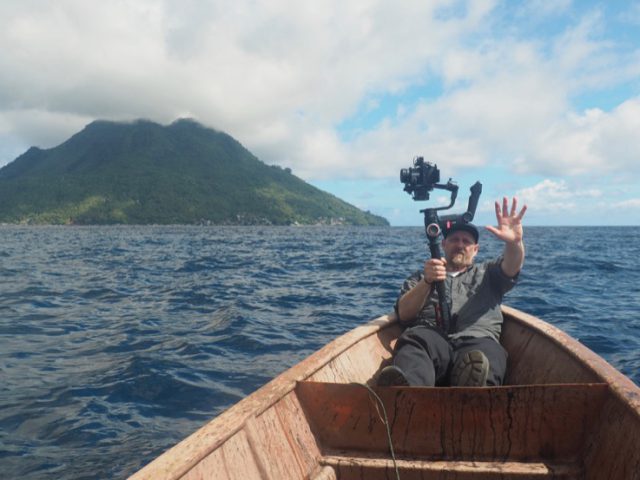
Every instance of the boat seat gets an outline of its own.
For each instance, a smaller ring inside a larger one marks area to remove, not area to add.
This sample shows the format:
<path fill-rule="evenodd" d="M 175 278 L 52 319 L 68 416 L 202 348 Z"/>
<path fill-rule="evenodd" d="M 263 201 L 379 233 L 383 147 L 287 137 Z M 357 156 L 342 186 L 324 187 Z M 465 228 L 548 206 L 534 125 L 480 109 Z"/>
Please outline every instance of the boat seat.
<path fill-rule="evenodd" d="M 405 479 L 413 471 L 439 471 L 441 476 L 427 478 L 490 478 L 498 472 L 509 472 L 509 478 L 578 478 L 582 468 L 581 459 L 592 424 L 596 424 L 609 387 L 605 383 L 547 385 L 517 385 L 497 387 L 389 387 L 372 389 L 385 407 L 394 450 Z M 337 478 L 378 478 L 374 472 L 388 472 L 392 467 L 386 426 L 383 421 L 384 414 L 374 395 L 362 385 L 303 381 L 297 384 L 296 393 L 324 455 L 321 464 L 329 466 L 340 474 Z M 446 472 L 455 472 L 465 476 L 446 476 Z"/>

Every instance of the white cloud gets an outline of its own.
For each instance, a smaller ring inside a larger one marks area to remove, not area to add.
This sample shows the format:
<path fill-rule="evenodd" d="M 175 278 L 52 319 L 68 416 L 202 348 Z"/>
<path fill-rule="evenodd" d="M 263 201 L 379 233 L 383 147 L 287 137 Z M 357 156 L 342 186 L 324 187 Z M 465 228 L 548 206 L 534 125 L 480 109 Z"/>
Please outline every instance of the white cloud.
<path fill-rule="evenodd" d="M 630 209 L 636 209 L 640 210 L 640 198 L 633 198 L 631 199 L 626 200 L 619 202 L 618 202 L 612 205 L 613 208 L 617 209 L 621 209 L 625 210 Z"/>
<path fill-rule="evenodd" d="M 601 179 L 601 181 L 589 184 L 577 178 L 568 180 L 559 180 L 545 179 L 534 184 L 517 190 L 514 195 L 518 198 L 519 205 L 528 205 L 527 218 L 529 224 L 546 225 L 589 225 L 593 224 L 606 225 L 638 225 L 640 202 L 637 191 L 631 192 L 626 188 L 616 183 Z M 490 208 L 489 202 L 484 202 L 481 211 L 486 213 Z"/>
<path fill-rule="evenodd" d="M 565 180 L 555 181 L 546 179 L 533 186 L 521 189 L 515 195 L 521 204 L 526 204 L 528 208 L 539 213 L 544 212 L 563 212 L 572 211 L 580 208 L 581 204 L 584 200 L 590 200 L 602 197 L 602 192 L 597 189 L 572 189 Z"/>
<path fill-rule="evenodd" d="M 640 113 L 638 98 L 630 98 L 609 112 L 596 108 L 580 111 L 571 107 L 572 97 L 594 86 L 604 88 L 639 76 L 638 63 L 628 62 L 638 51 L 619 55 L 613 54 L 609 40 L 596 41 L 592 38 L 599 29 L 600 14 L 588 14 L 576 27 L 570 28 L 555 42 L 548 44 L 511 39 L 507 42 L 487 41 L 475 48 L 454 46 L 443 52 L 441 73 L 449 88 L 437 99 L 424 102 L 395 123 L 383 122 L 376 130 L 365 133 L 354 144 L 354 158 L 367 150 L 367 158 L 375 158 L 380 168 L 370 170 L 381 174 L 384 165 L 390 167 L 388 159 L 400 157 L 404 163 L 414 152 L 424 153 L 430 160 L 441 163 L 446 161 L 450 170 L 501 164 L 507 169 L 517 173 L 561 176 L 590 175 L 611 175 L 622 169 L 637 174 L 640 143 L 634 132 L 639 131 Z"/>
<path fill-rule="evenodd" d="M 70 134 L 75 133 L 81 129 L 94 118 L 73 113 L 55 112 L 33 108 L 29 109 L 7 110 L 0 114 L 0 138 L 3 138 L 5 146 L 12 142 L 16 144 L 22 141 L 25 145 L 46 148 L 57 145 L 66 139 Z"/>
<path fill-rule="evenodd" d="M 584 174 L 599 175 L 612 174 L 623 169 L 630 174 L 640 171 L 638 160 L 640 156 L 640 144 L 637 140 L 637 134 L 640 130 L 640 97 L 626 101 L 609 113 L 596 109 L 587 110 L 581 115 L 572 114 L 551 124 L 537 132 L 536 144 L 530 149 L 530 155 L 526 160 L 520 159 L 517 163 L 518 172 L 527 173 L 535 171 L 553 174 L 564 174 L 575 175 Z"/>
<path fill-rule="evenodd" d="M 277 0 L 267 2 L 198 0 L 85 1 L 6 0 L 0 4 L 0 135 L 5 142 L 46 147 L 56 145 L 94 118 L 127 119 L 142 117 L 166 123 L 182 116 L 193 116 L 208 125 L 230 133 L 267 163 L 280 163 L 307 180 L 346 176 L 395 177 L 415 154 L 424 154 L 428 160 L 447 165 L 447 175 L 456 176 L 461 169 L 501 166 L 512 171 L 545 175 L 605 174 L 622 170 L 637 173 L 639 101 L 631 97 L 609 112 L 595 104 L 585 111 L 571 107 L 574 95 L 633 81 L 640 76 L 640 53 L 634 49 L 621 53 L 602 34 L 603 15 L 596 11 L 576 14 L 568 2 L 523 2 L 513 18 L 526 23 L 528 12 L 538 11 L 538 20 L 551 16 L 580 19 L 555 36 L 528 38 L 515 23 L 504 29 L 503 6 L 493 1 L 408 0 L 395 4 L 379 0 L 304 2 Z M 376 112 L 383 118 L 375 127 L 360 131 L 344 140 L 335 127 L 357 111 Z M 426 93 L 421 99 L 402 99 L 406 89 L 429 83 L 442 85 L 439 94 Z M 385 113 L 384 95 L 398 99 L 398 104 Z"/>
<path fill-rule="evenodd" d="M 267 152 L 305 151 L 304 145 L 353 111 L 367 91 L 400 90 L 422 73 L 426 64 L 439 55 L 440 46 L 454 40 L 462 30 L 477 24 L 492 2 L 474 2 L 467 15 L 444 22 L 434 20 L 434 11 L 449 1 L 405 1 L 401 8 L 383 1 L 338 2 L 307 2 L 189 1 L 87 2 L 30 0 L 1 2 L 0 11 L 0 116 L 20 136 L 22 129 L 11 120 L 19 112 L 45 111 L 51 118 L 71 116 L 120 119 L 144 117 L 167 123 L 187 111 L 211 126 L 226 130 L 249 146 Z M 308 158 L 296 158 L 297 163 L 308 165 Z M 43 139 L 31 137 L 32 143 L 41 143 Z M 322 160 L 315 168 L 324 169 Z M 307 121 L 298 122 L 302 113 Z"/>

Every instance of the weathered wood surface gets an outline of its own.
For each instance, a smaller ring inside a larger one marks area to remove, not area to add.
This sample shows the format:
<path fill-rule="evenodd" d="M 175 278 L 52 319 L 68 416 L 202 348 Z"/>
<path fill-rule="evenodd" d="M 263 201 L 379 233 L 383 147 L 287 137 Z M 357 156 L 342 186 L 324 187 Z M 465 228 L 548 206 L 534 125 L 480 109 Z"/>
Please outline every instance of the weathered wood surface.
<path fill-rule="evenodd" d="M 352 376 L 353 381 L 367 381 L 373 376 L 380 365 L 391 356 L 391 347 L 389 343 L 397 334 L 398 329 L 394 326 L 395 318 L 385 315 L 342 335 L 335 340 L 239 402 L 166 452 L 130 477 L 133 480 L 181 479 L 188 475 L 191 470 L 201 470 L 200 462 L 219 465 L 208 457 L 218 455 L 217 450 L 229 439 L 245 428 L 247 424 L 286 397 L 294 390 L 297 381 L 313 378 L 320 378 L 328 381 L 347 380 Z M 240 478 L 244 480 L 251 478 L 270 478 L 266 476 L 252 477 L 242 477 L 237 475 L 232 464 L 225 462 L 226 475 L 207 477 L 192 476 L 191 478 Z M 355 346 L 361 355 L 355 355 L 351 349 Z M 350 372 L 350 368 L 362 370 Z M 368 365 L 368 369 L 360 369 Z M 372 348 L 367 348 L 362 342 Z"/>
<path fill-rule="evenodd" d="M 584 471 L 579 463 L 527 462 L 529 463 L 501 461 L 496 462 L 419 460 L 398 459 L 397 465 L 401 480 L 536 480 L 544 479 L 563 480 L 572 480 L 584 478 Z M 388 457 L 373 456 L 351 457 L 327 455 L 322 460 L 325 465 L 332 468 L 333 477 L 328 477 L 327 480 L 387 480 L 395 478 L 395 469 L 393 463 Z M 321 480 L 318 476 L 313 480 Z"/>
<path fill-rule="evenodd" d="M 401 451 L 402 478 L 456 479 L 513 478 L 640 479 L 640 388 L 588 349 L 550 324 L 505 306 L 505 320 L 502 341 L 510 356 L 506 387 L 474 389 L 381 389 L 382 397 L 399 395 L 394 430 Z M 378 370 L 387 362 L 400 329 L 392 316 L 383 316 L 342 336 L 253 393 L 133 475 L 131 479 L 304 479 L 331 480 L 355 478 L 393 478 L 388 456 L 381 450 L 368 455 L 363 445 L 373 442 L 378 450 L 383 446 L 379 439 L 372 440 L 370 432 L 350 433 L 347 428 L 337 429 L 338 417 L 321 421 L 335 429 L 332 440 L 317 425 L 327 404 L 341 405 L 327 396 L 317 404 L 298 382 L 322 382 L 335 398 L 343 398 L 345 410 L 351 396 L 370 402 L 364 389 L 358 394 L 350 382 L 374 384 Z M 338 451 L 332 441 L 349 439 L 348 450 Z M 424 426 L 417 430 L 409 419 L 420 419 Z M 446 408 L 423 407 L 434 404 L 447 404 Z M 381 426 L 372 420 L 376 437 Z M 478 423 L 474 435 L 467 426 Z M 437 425 L 438 434 L 434 436 L 433 425 Z"/>
<path fill-rule="evenodd" d="M 438 460 L 521 461 L 571 459 L 582 454 L 585 440 L 597 424 L 608 387 L 604 384 L 577 384 L 573 385 L 544 385 L 491 388 L 381 388 L 375 389 L 387 412 L 390 431 L 396 455 Z M 385 453 L 389 450 L 386 430 L 377 400 L 363 387 L 355 385 L 301 382 L 296 391 L 308 416 L 319 442 L 327 449 Z"/>

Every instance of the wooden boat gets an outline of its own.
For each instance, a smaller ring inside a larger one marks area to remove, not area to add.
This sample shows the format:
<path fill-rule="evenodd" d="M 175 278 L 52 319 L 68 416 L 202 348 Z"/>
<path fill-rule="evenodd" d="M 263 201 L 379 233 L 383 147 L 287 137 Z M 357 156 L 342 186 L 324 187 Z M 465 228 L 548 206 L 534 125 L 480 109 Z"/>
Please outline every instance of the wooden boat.
<path fill-rule="evenodd" d="M 553 326 L 512 308 L 503 307 L 505 318 L 502 342 L 510 354 L 506 384 L 501 387 L 471 388 L 374 387 L 377 373 L 389 360 L 395 339 L 401 331 L 393 316 L 383 316 L 340 337 L 254 392 L 133 475 L 131 479 L 315 479 L 385 479 L 398 478 L 417 479 L 640 479 L 640 388 L 593 352 Z M 388 417 L 388 429 L 384 421 L 384 412 Z"/>

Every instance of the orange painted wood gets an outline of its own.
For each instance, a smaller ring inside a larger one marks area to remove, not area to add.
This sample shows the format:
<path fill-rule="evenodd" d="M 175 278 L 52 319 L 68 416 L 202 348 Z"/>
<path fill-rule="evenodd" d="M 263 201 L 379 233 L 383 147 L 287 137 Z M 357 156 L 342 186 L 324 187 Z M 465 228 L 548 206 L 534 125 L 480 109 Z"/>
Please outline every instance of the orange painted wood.
<path fill-rule="evenodd" d="M 379 388 L 375 390 L 381 399 L 387 412 L 394 448 L 398 455 L 412 455 L 427 459 L 459 459 L 485 461 L 508 460 L 515 461 L 572 459 L 582 454 L 585 440 L 598 420 L 601 408 L 607 392 L 607 386 L 603 384 L 519 386 L 495 388 Z M 326 449 L 384 453 L 389 451 L 386 429 L 374 399 L 366 389 L 358 385 L 300 382 L 296 391 L 310 419 L 313 429 Z"/>

